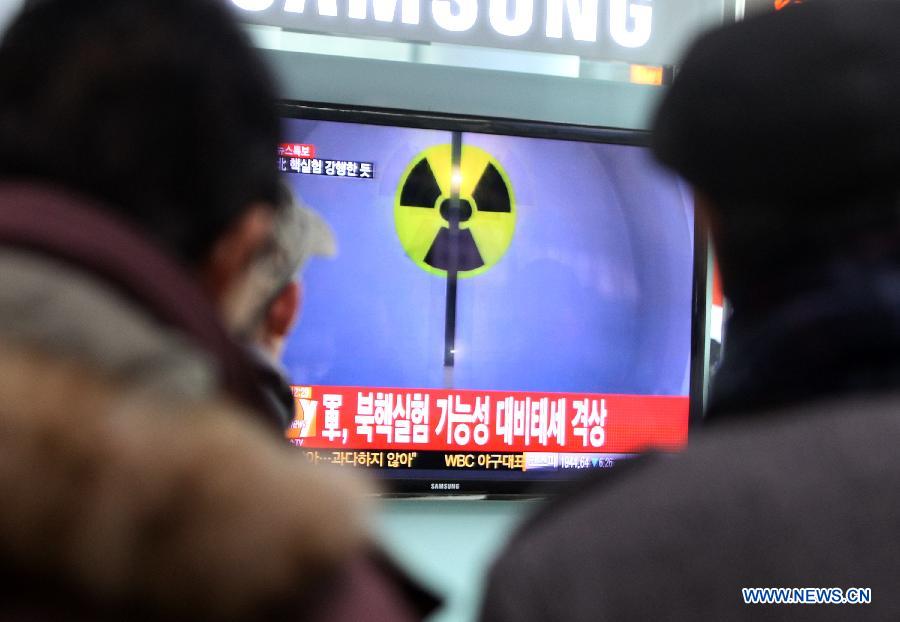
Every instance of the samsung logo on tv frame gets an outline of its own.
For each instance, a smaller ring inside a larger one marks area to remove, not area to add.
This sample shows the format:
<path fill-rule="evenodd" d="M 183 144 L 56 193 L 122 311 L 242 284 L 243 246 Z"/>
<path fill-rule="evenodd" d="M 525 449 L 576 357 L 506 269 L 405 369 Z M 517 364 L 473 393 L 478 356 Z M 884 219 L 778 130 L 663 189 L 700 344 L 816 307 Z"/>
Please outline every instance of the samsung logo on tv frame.
<path fill-rule="evenodd" d="M 398 38 L 452 41 L 457 38 L 462 42 L 484 45 L 505 45 L 519 39 L 525 42 L 520 46 L 538 51 L 567 41 L 582 46 L 604 39 L 603 28 L 612 41 L 622 48 L 635 49 L 644 47 L 651 40 L 654 13 L 653 0 L 230 0 L 233 5 L 250 16 L 248 21 L 257 21 L 253 16 L 265 16 L 261 23 L 319 31 L 360 34 L 366 25 L 383 35 L 388 26 Z"/>
<path fill-rule="evenodd" d="M 434 482 L 430 484 L 430 489 L 434 491 L 441 491 L 443 490 L 450 491 L 461 490 L 461 484 L 457 483 L 436 483 Z"/>

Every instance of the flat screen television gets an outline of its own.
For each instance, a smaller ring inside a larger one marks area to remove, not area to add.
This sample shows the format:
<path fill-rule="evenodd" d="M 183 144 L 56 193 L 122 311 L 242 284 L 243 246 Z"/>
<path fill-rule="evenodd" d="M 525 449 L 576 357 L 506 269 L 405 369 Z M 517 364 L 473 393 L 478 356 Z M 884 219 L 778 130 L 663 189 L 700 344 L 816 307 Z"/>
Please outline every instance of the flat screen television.
<path fill-rule="evenodd" d="M 695 221 L 692 194 L 684 182 L 657 166 L 646 147 L 647 133 L 551 124 L 284 102 L 284 139 L 277 164 L 296 194 L 325 218 L 337 236 L 338 256 L 312 262 L 305 271 L 302 317 L 288 340 L 283 362 L 293 384 L 297 416 L 287 435 L 310 462 L 376 470 L 391 492 L 406 494 L 521 494 L 546 491 L 591 469 L 607 469 L 643 450 L 679 451 L 687 442 L 689 421 L 697 416 L 702 389 L 706 251 Z"/>

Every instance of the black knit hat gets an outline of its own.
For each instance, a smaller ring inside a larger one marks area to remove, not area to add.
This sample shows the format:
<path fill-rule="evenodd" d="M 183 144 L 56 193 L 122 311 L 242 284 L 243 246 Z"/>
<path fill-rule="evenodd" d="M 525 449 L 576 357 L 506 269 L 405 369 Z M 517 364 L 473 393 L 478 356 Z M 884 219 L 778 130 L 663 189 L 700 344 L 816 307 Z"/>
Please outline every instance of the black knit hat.
<path fill-rule="evenodd" d="M 754 203 L 789 203 L 817 208 L 863 194 L 886 194 L 900 189 L 900 0 L 846 0 L 840 3 L 821 0 L 759 16 L 707 33 L 694 44 L 661 106 L 654 122 L 654 149 L 657 157 L 714 198 Z"/>

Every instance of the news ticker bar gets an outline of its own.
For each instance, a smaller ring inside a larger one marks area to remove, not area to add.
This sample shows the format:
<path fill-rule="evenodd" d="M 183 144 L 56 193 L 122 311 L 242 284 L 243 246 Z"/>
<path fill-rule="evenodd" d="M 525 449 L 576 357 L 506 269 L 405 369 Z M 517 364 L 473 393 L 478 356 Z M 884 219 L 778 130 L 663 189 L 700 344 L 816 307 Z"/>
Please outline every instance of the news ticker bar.
<path fill-rule="evenodd" d="M 295 417 L 287 433 L 288 440 L 303 442 L 309 447 L 343 450 L 433 451 L 487 453 L 599 454 L 636 453 L 652 448 L 675 452 L 687 444 L 689 399 L 681 396 L 658 396 L 552 393 L 324 386 L 294 386 Z"/>
<path fill-rule="evenodd" d="M 402 469 L 484 471 L 533 472 L 562 471 L 612 468 L 621 460 L 629 458 L 634 454 L 584 454 L 528 452 L 522 453 L 470 453 L 434 451 L 350 450 L 339 451 L 304 447 L 304 456 L 311 463 L 317 465 L 331 465 L 343 467 Z"/>

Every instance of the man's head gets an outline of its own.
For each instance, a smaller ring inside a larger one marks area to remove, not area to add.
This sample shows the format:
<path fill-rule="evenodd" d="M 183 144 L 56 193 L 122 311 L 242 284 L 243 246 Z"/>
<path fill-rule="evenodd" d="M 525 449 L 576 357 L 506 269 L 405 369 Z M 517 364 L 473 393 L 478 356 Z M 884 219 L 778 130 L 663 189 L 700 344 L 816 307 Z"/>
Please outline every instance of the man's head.
<path fill-rule="evenodd" d="M 267 233 L 279 187 L 273 161 L 279 135 L 274 90 L 268 74 L 220 0 L 30 0 L 0 43 L 0 179 L 34 181 L 92 197 L 200 276 L 212 296 L 218 299 Z"/>
<path fill-rule="evenodd" d="M 841 258 L 863 259 L 869 253 L 876 262 L 900 254 L 900 47 L 900 2 L 889 0 L 856 0 L 844 3 L 821 0 L 758 17 L 709 33 L 693 45 L 653 124 L 657 156 L 696 186 L 701 214 L 709 220 L 719 256 L 726 292 L 738 307 L 768 297 L 772 303 L 797 284 L 798 275 L 813 273 L 822 265 Z"/>
<path fill-rule="evenodd" d="M 225 315 L 230 329 L 244 340 L 261 348 L 273 359 L 279 359 L 286 338 L 299 314 L 302 296 L 302 288 L 299 278 L 304 264 L 313 256 L 333 256 L 336 252 L 336 243 L 331 229 L 323 219 L 297 199 L 286 185 L 281 188 L 279 204 L 281 208 L 273 224 L 272 235 L 263 251 L 259 253 L 244 276 L 225 301 Z"/>

